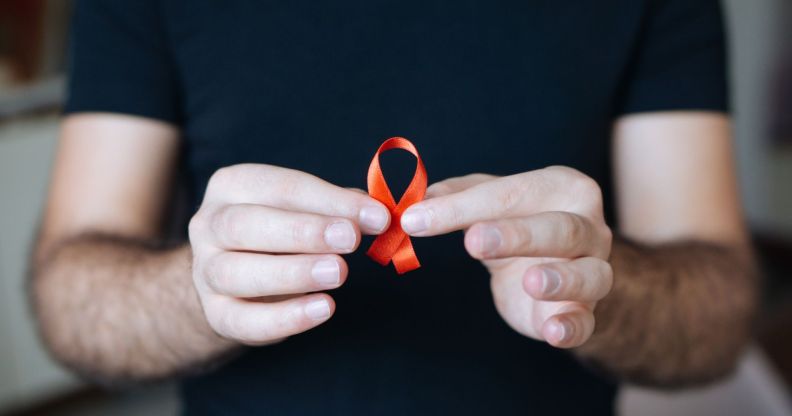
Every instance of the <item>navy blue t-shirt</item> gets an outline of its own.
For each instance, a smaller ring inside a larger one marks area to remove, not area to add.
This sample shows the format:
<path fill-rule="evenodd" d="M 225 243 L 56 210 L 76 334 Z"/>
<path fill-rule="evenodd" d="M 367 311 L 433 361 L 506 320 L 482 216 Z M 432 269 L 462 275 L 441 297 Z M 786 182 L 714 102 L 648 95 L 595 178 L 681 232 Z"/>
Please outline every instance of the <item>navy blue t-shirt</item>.
<path fill-rule="evenodd" d="M 67 113 L 90 111 L 118 112 L 163 120 L 179 126 L 183 134 L 183 174 L 191 190 L 191 209 L 197 209 L 209 177 L 220 167 L 246 162 L 273 164 L 306 171 L 338 185 L 365 188 L 366 170 L 374 152 L 383 139 L 398 135 L 412 139 L 421 153 L 431 181 L 477 172 L 505 175 L 557 164 L 572 166 L 595 178 L 603 188 L 611 221 L 610 136 L 612 121 L 627 113 L 672 110 L 727 110 L 721 12 L 716 0 L 257 0 L 77 0 L 73 28 Z M 464 252 L 461 232 L 441 237 L 412 239 L 424 267 L 401 277 L 363 256 L 370 239 L 364 241 L 358 253 L 347 256 L 351 273 L 344 287 L 333 292 L 338 312 L 328 323 L 274 346 L 252 348 L 225 366 L 182 381 L 185 415 L 303 414 L 611 414 L 617 385 L 581 365 L 572 354 L 522 336 L 508 327 L 495 311 L 486 270 Z M 386 175 L 410 177 L 415 164 L 409 157 L 386 159 Z"/>

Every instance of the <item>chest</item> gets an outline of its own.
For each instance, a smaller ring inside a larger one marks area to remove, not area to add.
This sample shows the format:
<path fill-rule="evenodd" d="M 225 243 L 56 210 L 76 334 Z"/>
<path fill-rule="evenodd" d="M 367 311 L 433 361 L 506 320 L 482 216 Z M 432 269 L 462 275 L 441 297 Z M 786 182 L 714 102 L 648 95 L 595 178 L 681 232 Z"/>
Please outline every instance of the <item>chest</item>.
<path fill-rule="evenodd" d="M 347 186 L 360 186 L 371 154 L 382 139 L 399 134 L 416 142 L 430 171 L 430 181 L 477 171 L 506 174 L 553 164 L 567 164 L 600 176 L 606 171 L 607 139 L 611 117 L 611 105 L 617 94 L 623 69 L 628 63 L 638 21 L 637 10 L 626 1 L 553 1 L 479 0 L 452 1 L 428 0 L 290 1 L 194 0 L 188 10 L 166 3 L 169 34 L 182 83 L 185 130 L 191 164 L 202 183 L 215 168 L 241 162 L 271 163 L 305 170 Z"/>

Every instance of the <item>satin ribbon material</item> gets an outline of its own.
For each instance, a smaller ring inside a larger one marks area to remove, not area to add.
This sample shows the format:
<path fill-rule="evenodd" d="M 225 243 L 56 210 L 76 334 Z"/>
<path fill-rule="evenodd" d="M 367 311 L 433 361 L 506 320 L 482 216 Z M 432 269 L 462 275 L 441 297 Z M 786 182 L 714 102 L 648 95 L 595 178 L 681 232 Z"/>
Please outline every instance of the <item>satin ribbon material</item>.
<path fill-rule="evenodd" d="M 367 255 L 375 261 L 384 266 L 392 261 L 398 274 L 402 274 L 420 268 L 420 263 L 416 255 L 409 236 L 402 229 L 400 223 L 401 216 L 408 207 L 424 198 L 427 185 L 427 176 L 425 168 L 416 148 L 409 140 L 401 137 L 394 137 L 385 141 L 379 148 L 373 158 L 369 168 L 367 179 L 368 191 L 371 196 L 381 202 L 389 209 L 391 216 L 391 221 L 388 229 L 377 237 L 368 250 Z M 379 157 L 381 153 L 392 149 L 403 149 L 413 154 L 417 159 L 416 169 L 412 180 L 397 204 L 386 182 L 380 166 Z"/>

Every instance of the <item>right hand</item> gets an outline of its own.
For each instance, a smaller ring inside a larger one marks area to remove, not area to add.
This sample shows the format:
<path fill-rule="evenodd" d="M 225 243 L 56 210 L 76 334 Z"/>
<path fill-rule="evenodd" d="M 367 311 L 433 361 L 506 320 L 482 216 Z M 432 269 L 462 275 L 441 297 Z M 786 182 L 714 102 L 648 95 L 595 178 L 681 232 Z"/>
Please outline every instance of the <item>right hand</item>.
<path fill-rule="evenodd" d="M 202 205 L 189 224 L 189 236 L 193 254 L 193 280 L 208 323 L 220 336 L 248 345 L 265 345 L 310 329 L 328 320 L 335 310 L 334 301 L 328 294 L 316 292 L 339 287 L 345 280 L 349 269 L 340 254 L 353 252 L 359 246 L 361 233 L 378 234 L 387 229 L 391 217 L 384 205 L 364 193 L 335 186 L 307 173 L 268 165 L 243 164 L 220 169 L 210 179 Z"/>

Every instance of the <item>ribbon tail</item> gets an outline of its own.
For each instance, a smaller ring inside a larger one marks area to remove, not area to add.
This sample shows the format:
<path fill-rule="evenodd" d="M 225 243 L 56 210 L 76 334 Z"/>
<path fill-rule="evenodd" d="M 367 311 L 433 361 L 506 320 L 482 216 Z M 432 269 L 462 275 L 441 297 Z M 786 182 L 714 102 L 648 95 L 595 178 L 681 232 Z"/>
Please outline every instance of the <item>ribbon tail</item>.
<path fill-rule="evenodd" d="M 374 245 L 373 245 L 367 250 L 366 254 L 373 260 L 383 266 L 387 266 L 391 260 L 390 256 L 385 254 Z"/>
<path fill-rule="evenodd" d="M 384 232 L 377 237 L 367 251 L 367 255 L 375 261 L 383 266 L 387 265 L 403 243 L 403 240 L 406 235 L 395 222 Z"/>
<path fill-rule="evenodd" d="M 396 252 L 393 255 L 392 260 L 395 268 L 398 274 L 403 274 L 419 268 L 421 267 L 420 263 L 416 255 L 409 236 L 405 236 Z"/>

